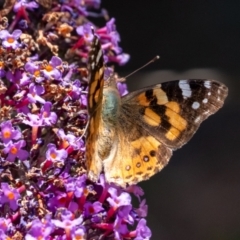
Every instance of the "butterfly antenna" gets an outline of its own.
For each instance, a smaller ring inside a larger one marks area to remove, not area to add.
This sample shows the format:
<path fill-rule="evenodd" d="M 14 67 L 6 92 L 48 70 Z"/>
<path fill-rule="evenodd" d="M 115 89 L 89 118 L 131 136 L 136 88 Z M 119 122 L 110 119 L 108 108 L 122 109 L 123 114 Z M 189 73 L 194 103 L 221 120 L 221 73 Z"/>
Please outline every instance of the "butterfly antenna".
<path fill-rule="evenodd" d="M 152 63 L 161 58 L 159 57 L 161 56 L 156 55 L 158 56 L 156 56 L 148 62 L 139 68 L 134 71 L 128 75 L 123 78 L 125 79 L 129 77 L 139 71 L 147 66 Z"/>

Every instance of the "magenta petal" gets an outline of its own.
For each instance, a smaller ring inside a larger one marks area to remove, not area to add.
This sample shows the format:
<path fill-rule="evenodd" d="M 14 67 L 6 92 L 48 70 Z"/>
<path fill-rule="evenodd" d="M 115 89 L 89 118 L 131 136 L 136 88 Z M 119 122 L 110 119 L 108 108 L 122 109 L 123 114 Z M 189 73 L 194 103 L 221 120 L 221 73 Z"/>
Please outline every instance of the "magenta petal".
<path fill-rule="evenodd" d="M 18 158 L 23 161 L 26 160 L 27 160 L 27 159 L 29 155 L 29 153 L 25 150 L 20 149 L 18 153 Z"/>
<path fill-rule="evenodd" d="M 12 35 L 16 40 L 21 36 L 22 32 L 21 30 L 17 29 L 13 31 Z"/>

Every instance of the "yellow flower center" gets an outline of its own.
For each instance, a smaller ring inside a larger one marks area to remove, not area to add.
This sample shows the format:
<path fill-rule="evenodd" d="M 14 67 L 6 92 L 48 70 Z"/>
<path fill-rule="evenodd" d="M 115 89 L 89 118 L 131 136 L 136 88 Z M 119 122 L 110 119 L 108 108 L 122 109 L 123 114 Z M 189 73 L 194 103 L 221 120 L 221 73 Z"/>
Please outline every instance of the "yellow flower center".
<path fill-rule="evenodd" d="M 52 66 L 48 64 L 45 68 L 46 71 L 50 72 L 54 69 L 53 68 Z"/>
<path fill-rule="evenodd" d="M 56 153 L 52 153 L 50 154 L 53 159 L 55 159 L 57 157 Z"/>
<path fill-rule="evenodd" d="M 9 200 L 13 200 L 14 198 L 14 193 L 10 192 L 8 192 L 7 196 Z"/>
<path fill-rule="evenodd" d="M 75 235 L 74 240 L 84 240 L 85 238 L 81 235 Z"/>
<path fill-rule="evenodd" d="M 7 130 L 3 132 L 3 135 L 5 139 L 7 139 L 11 137 L 11 132 L 8 130 Z"/>
<path fill-rule="evenodd" d="M 16 153 L 17 155 L 18 149 L 14 146 L 13 146 L 10 151 L 11 153 L 15 155 Z"/>
<path fill-rule="evenodd" d="M 16 40 L 14 38 L 10 37 L 9 36 L 7 40 L 9 44 L 10 43 L 12 43 Z"/>
<path fill-rule="evenodd" d="M 38 70 L 34 71 L 34 75 L 35 77 L 39 77 L 40 76 L 40 72 L 41 71 Z"/>

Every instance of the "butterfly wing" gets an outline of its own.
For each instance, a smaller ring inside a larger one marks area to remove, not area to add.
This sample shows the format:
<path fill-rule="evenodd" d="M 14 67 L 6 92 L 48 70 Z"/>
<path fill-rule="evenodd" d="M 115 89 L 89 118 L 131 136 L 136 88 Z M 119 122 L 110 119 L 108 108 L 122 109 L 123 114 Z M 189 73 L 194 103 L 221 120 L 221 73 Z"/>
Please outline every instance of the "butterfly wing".
<path fill-rule="evenodd" d="M 142 127 L 146 129 L 149 134 L 155 136 L 160 141 L 170 148 L 175 149 L 179 148 L 187 142 L 188 142 L 200 125 L 202 121 L 217 111 L 221 108 L 228 93 L 227 87 L 223 84 L 214 80 L 199 80 L 194 79 L 190 80 L 179 80 L 167 82 L 150 87 L 142 89 L 131 94 L 126 95 L 122 100 L 122 108 L 123 114 L 128 114 L 129 110 L 138 119 L 137 123 L 141 124 Z"/>
<path fill-rule="evenodd" d="M 94 37 L 89 55 L 88 65 L 89 73 L 89 79 L 88 102 L 88 111 L 90 115 L 89 124 L 87 132 L 86 143 L 86 165 L 89 176 L 88 176 L 91 180 L 96 181 L 99 175 L 102 170 L 102 161 L 100 160 L 96 151 L 97 138 L 99 130 L 99 121 L 101 113 L 101 108 L 103 95 L 104 75 L 104 67 L 103 54 L 100 42 L 97 36 Z"/>
<path fill-rule="evenodd" d="M 146 180 L 159 171 L 167 164 L 172 154 L 172 150 L 165 145 L 155 137 L 151 135 L 143 128 L 138 124 L 131 122 L 125 115 L 121 115 L 119 119 L 118 142 L 116 153 L 115 157 L 109 161 L 103 161 L 104 167 L 105 177 L 108 182 L 113 182 L 123 187 L 127 184 L 131 185 L 141 181 Z"/>
<path fill-rule="evenodd" d="M 226 86 L 214 80 L 177 80 L 156 85 L 131 93 L 123 97 L 118 129 L 118 139 L 119 139 L 116 157 L 111 162 L 104 162 L 104 168 L 107 181 L 116 183 L 124 187 L 126 183 L 134 184 L 140 181 L 147 179 L 162 169 L 168 162 L 173 150 L 182 146 L 191 138 L 198 128 L 202 121 L 222 107 L 228 91 Z"/>

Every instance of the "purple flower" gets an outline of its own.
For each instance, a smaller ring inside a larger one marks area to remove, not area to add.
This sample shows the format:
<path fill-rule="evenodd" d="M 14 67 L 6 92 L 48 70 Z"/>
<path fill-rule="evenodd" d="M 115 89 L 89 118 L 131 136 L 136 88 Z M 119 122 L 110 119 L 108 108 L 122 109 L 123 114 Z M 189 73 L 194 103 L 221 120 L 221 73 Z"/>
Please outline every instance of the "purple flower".
<path fill-rule="evenodd" d="M 49 144 L 46 152 L 46 158 L 49 160 L 51 160 L 55 162 L 55 161 L 59 161 L 63 162 L 67 157 L 67 151 L 63 149 L 57 150 L 55 145 L 53 144 Z"/>
<path fill-rule="evenodd" d="M 91 42 L 93 40 L 92 25 L 89 23 L 87 23 L 78 27 L 77 28 L 76 30 L 79 35 L 84 37 L 84 40 L 87 42 Z"/>
<path fill-rule="evenodd" d="M 74 233 L 77 228 L 75 227 L 82 224 L 83 220 L 82 216 L 81 216 L 77 218 L 73 219 L 73 214 L 69 211 L 65 209 L 61 211 L 61 220 L 54 220 L 53 218 L 52 222 L 56 227 L 64 229 L 67 235 L 67 236 L 71 235 L 72 231 Z"/>
<path fill-rule="evenodd" d="M 10 221 L 3 218 L 0 218 L 0 230 L 3 230 L 1 231 L 6 232 L 10 224 Z"/>
<path fill-rule="evenodd" d="M 73 83 L 72 87 L 74 88 L 72 88 L 71 97 L 74 99 L 78 99 L 81 93 L 81 82 L 79 80 L 75 80 Z"/>
<path fill-rule="evenodd" d="M 30 228 L 27 234 L 25 239 L 27 240 L 40 239 L 48 239 L 48 238 L 53 231 L 54 230 L 54 226 L 49 217 L 47 217 L 43 220 L 45 221 L 40 221 L 39 219 L 35 219 L 33 220 Z"/>
<path fill-rule="evenodd" d="M 86 191 L 86 180 L 87 178 L 85 174 L 82 174 L 84 175 L 78 177 L 77 180 L 75 177 L 74 182 L 74 188 L 73 192 L 76 197 L 79 198 L 83 196 L 84 194 L 85 189 Z"/>
<path fill-rule="evenodd" d="M 117 85 L 118 90 L 121 96 L 123 96 L 127 94 L 128 94 L 127 85 L 124 83 L 118 82 Z"/>
<path fill-rule="evenodd" d="M 2 240 L 6 240 L 7 239 L 8 240 L 9 238 L 1 228 L 0 230 L 0 239 Z"/>
<path fill-rule="evenodd" d="M 86 239 L 86 232 L 84 228 L 82 227 L 78 227 L 80 228 L 74 228 L 71 232 L 71 239 Z"/>
<path fill-rule="evenodd" d="M 37 65 L 35 62 L 30 61 L 25 64 L 25 69 L 29 76 L 29 78 L 33 79 L 34 80 L 38 83 L 41 83 L 44 79 L 44 78 L 41 74 L 41 69 L 38 63 Z"/>
<path fill-rule="evenodd" d="M 19 10 L 21 7 L 25 7 L 26 9 L 33 10 L 36 8 L 38 8 L 38 4 L 36 2 L 32 1 L 28 2 L 27 0 L 18 0 L 16 4 L 15 4 L 13 9 L 15 13 L 16 12 L 19 11 Z"/>
<path fill-rule="evenodd" d="M 17 41 L 22 33 L 22 31 L 18 29 L 16 29 L 16 31 L 15 29 L 11 35 L 7 30 L 1 30 L 0 33 L 0 39 L 4 40 L 2 42 L 3 47 L 8 48 L 10 48 L 15 49 L 20 46 L 19 42 Z"/>
<path fill-rule="evenodd" d="M 13 128 L 11 121 L 5 121 L 7 122 L 2 122 L 0 126 L 1 128 L 1 134 L 0 132 L 1 139 L 5 145 L 6 144 L 10 142 L 9 141 L 13 140 L 17 140 L 21 138 L 21 133 L 20 131 L 15 129 L 16 128 Z"/>
<path fill-rule="evenodd" d="M 122 220 L 125 224 L 130 223 L 128 224 L 133 225 L 135 220 L 131 213 L 132 213 L 132 206 L 130 205 L 125 205 L 127 206 L 122 206 L 118 209 L 118 213 L 117 214 Z"/>
<path fill-rule="evenodd" d="M 43 126 L 44 124 L 43 116 L 39 116 L 35 114 L 28 113 L 27 116 L 27 118 L 23 120 L 24 125 L 25 124 L 33 127 L 38 126 Z"/>
<path fill-rule="evenodd" d="M 9 204 L 11 209 L 15 211 L 18 207 L 17 200 L 20 199 L 20 195 L 18 191 L 15 189 L 10 187 L 8 183 L 1 183 L 1 187 L 2 193 L 0 199 L 1 204 L 5 204 L 7 203 Z"/>
<path fill-rule="evenodd" d="M 39 95 L 43 94 L 45 90 L 44 90 L 43 86 L 39 85 L 36 85 L 32 83 L 32 84 L 29 85 L 29 94 L 28 92 L 27 96 L 30 102 L 36 103 L 37 102 L 41 102 L 39 103 L 44 104 L 45 102 L 45 100 L 41 97 Z"/>
<path fill-rule="evenodd" d="M 125 62 L 128 62 L 130 58 L 129 54 L 128 54 L 122 53 L 124 54 L 120 54 L 116 56 L 108 56 L 108 61 L 111 62 L 115 62 L 119 64 L 121 66 L 125 64 L 127 63 Z"/>
<path fill-rule="evenodd" d="M 151 233 L 150 229 L 148 228 L 146 224 L 146 220 L 145 219 L 141 219 L 138 224 L 136 230 L 137 235 L 136 236 L 134 239 L 137 240 L 146 240 L 150 239 L 152 234 Z"/>
<path fill-rule="evenodd" d="M 40 71 L 42 71 L 44 76 L 48 79 L 61 80 L 62 75 L 59 69 L 57 68 L 60 67 L 62 64 L 62 62 L 61 58 L 54 56 L 53 56 L 50 61 L 49 64 L 47 64 L 45 65 L 43 70 Z"/>
<path fill-rule="evenodd" d="M 115 238 L 113 239 L 117 239 L 120 240 L 124 238 L 122 236 L 127 234 L 128 233 L 128 229 L 126 223 L 124 223 L 122 218 L 117 215 L 116 218 L 116 219 L 113 226 Z"/>
<path fill-rule="evenodd" d="M 23 72 L 22 75 L 21 75 L 19 80 L 18 81 L 19 86 L 22 87 L 27 85 L 31 83 L 31 80 L 26 72 Z"/>
<path fill-rule="evenodd" d="M 57 120 L 57 116 L 55 112 L 50 112 L 52 105 L 52 103 L 50 102 L 46 102 L 42 108 L 41 109 L 40 114 L 40 118 L 43 119 L 43 123 L 46 125 L 51 125 L 55 124 Z"/>
<path fill-rule="evenodd" d="M 116 31 L 115 18 L 111 18 L 106 24 L 106 27 L 107 33 L 115 32 Z"/>
<path fill-rule="evenodd" d="M 22 77 L 22 72 L 19 70 L 17 70 L 13 72 L 9 71 L 6 73 L 6 77 L 8 80 L 17 84 L 19 84 L 20 80 Z"/>
<path fill-rule="evenodd" d="M 84 206 L 85 213 L 86 217 L 93 215 L 99 212 L 104 210 L 103 206 L 102 208 L 102 203 L 101 203 L 97 201 L 93 203 L 89 202 L 86 202 Z"/>
<path fill-rule="evenodd" d="M 136 212 L 138 216 L 143 218 L 147 216 L 148 208 L 148 206 L 146 204 L 146 200 L 144 200 L 146 199 L 142 200 L 138 209 L 135 209 L 135 213 Z"/>
<path fill-rule="evenodd" d="M 52 194 L 51 198 L 49 200 L 47 205 L 49 210 L 54 212 L 55 211 L 57 210 L 55 209 L 60 209 L 66 206 L 67 196 L 67 194 L 65 192 L 55 191 L 55 195 Z"/>
<path fill-rule="evenodd" d="M 21 160 L 27 160 L 29 154 L 26 150 L 20 149 L 26 146 L 26 142 L 23 140 L 19 140 L 19 141 L 14 143 L 11 141 L 8 142 L 8 144 L 6 144 L 4 149 L 3 150 L 4 153 L 7 154 L 6 160 L 12 162 L 17 158 Z"/>
<path fill-rule="evenodd" d="M 99 8 L 101 1 L 99 0 L 85 0 L 85 2 L 86 6 L 90 7 Z"/>
<path fill-rule="evenodd" d="M 108 190 L 109 193 L 111 197 L 107 198 L 107 200 L 112 207 L 115 208 L 115 209 L 120 207 L 121 206 L 131 205 L 131 198 L 130 194 L 126 193 L 128 192 L 123 192 L 119 195 L 118 196 L 118 192 L 116 188 L 110 187 Z"/>
<path fill-rule="evenodd" d="M 66 135 L 63 130 L 64 129 L 59 129 L 56 134 L 57 134 L 58 137 L 62 140 L 63 146 L 63 147 L 67 148 L 66 147 L 70 146 L 74 148 L 75 149 L 79 149 L 83 146 L 83 142 L 82 139 L 78 140 L 74 135 L 70 133 Z"/>

